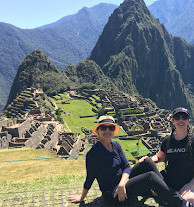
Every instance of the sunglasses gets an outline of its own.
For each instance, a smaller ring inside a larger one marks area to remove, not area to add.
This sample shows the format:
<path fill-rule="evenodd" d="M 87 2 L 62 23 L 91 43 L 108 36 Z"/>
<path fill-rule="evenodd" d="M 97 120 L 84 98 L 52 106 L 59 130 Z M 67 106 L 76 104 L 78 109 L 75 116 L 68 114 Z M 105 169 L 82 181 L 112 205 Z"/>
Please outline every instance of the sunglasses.
<path fill-rule="evenodd" d="M 101 131 L 106 131 L 107 129 L 107 127 L 110 131 L 114 131 L 115 130 L 115 126 L 113 125 L 100 125 L 99 128 Z"/>
<path fill-rule="evenodd" d="M 189 116 L 185 113 L 179 113 L 175 114 L 173 118 L 176 120 L 188 120 L 189 118 Z"/>

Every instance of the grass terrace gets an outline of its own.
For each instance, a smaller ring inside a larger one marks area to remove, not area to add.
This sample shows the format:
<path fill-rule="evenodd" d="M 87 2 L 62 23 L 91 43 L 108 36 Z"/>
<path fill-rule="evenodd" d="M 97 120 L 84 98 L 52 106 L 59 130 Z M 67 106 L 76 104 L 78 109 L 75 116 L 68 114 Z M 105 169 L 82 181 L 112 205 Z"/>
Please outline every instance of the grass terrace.
<path fill-rule="evenodd" d="M 35 102 L 30 98 L 34 96 L 29 92 L 25 91 L 27 92 L 23 92 L 15 99 L 13 101 L 7 108 L 7 110 L 5 110 L 5 112 L 10 119 L 10 117 L 14 117 L 16 116 L 17 118 L 21 118 L 23 114 L 30 109 L 34 108 L 35 106 L 36 108 Z"/>
<path fill-rule="evenodd" d="M 68 115 L 64 113 L 61 114 L 62 119 L 65 121 L 72 131 L 83 134 L 82 133 L 81 128 L 82 126 L 87 128 L 88 129 L 92 129 L 93 125 L 94 127 L 94 123 L 96 120 L 96 115 L 92 110 L 93 106 L 86 101 L 84 100 L 73 100 L 69 103 L 71 104 L 59 104 L 57 103 L 58 108 L 60 108 L 64 111 L 62 112 L 68 112 L 71 114 L 69 115 Z M 79 118 L 81 117 L 88 117 L 86 118 Z"/>
<path fill-rule="evenodd" d="M 61 112 L 61 117 L 65 123 L 64 124 L 65 129 L 68 131 L 66 124 L 68 125 L 72 132 L 80 133 L 83 137 L 84 135 L 82 131 L 81 132 L 81 127 L 84 127 L 90 130 L 91 130 L 96 123 L 97 121 L 97 117 L 96 113 L 91 110 L 95 107 L 94 106 L 85 100 L 72 100 L 71 99 L 70 104 L 62 104 L 60 100 L 60 104 L 58 101 L 56 103 L 58 108 L 61 108 L 62 114 Z M 125 135 L 127 134 L 125 132 L 121 130 L 119 133 L 120 136 Z M 58 97 L 55 96 L 55 100 L 53 99 L 55 101 Z M 114 116 L 114 113 L 111 113 L 112 116 Z"/>

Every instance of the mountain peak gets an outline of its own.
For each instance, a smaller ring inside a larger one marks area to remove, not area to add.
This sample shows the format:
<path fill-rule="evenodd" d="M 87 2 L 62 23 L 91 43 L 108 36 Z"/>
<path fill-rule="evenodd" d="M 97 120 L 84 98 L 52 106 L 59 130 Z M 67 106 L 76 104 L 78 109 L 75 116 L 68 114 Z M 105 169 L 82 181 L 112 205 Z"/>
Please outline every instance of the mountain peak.
<path fill-rule="evenodd" d="M 185 73 L 192 73 L 189 63 L 192 57 L 188 57 L 188 51 L 193 50 L 191 45 L 185 44 L 184 41 L 178 41 L 178 39 L 169 34 L 165 27 L 156 19 L 150 13 L 143 0 L 125 0 L 112 14 L 91 54 L 90 59 L 96 62 L 101 67 L 104 74 L 110 78 L 114 82 L 118 89 L 130 93 L 138 93 L 143 96 L 151 98 L 158 106 L 170 109 L 177 107 L 177 104 L 182 105 L 186 107 L 190 107 L 189 103 L 186 97 L 188 96 L 185 84 L 188 84 L 189 80 L 184 77 L 186 77 Z M 180 55 L 177 48 L 183 48 L 182 52 L 185 53 L 184 67 L 184 73 L 180 62 Z"/>
<path fill-rule="evenodd" d="M 101 66 L 106 63 L 110 56 L 117 54 L 123 49 L 123 47 L 129 44 L 130 40 L 134 34 L 135 27 L 137 27 L 142 30 L 143 30 L 143 28 L 152 26 L 156 21 L 157 20 L 153 19 L 151 14 L 147 8 L 143 0 L 125 0 L 118 8 L 114 10 L 113 14 L 110 16 L 108 24 L 105 26 L 104 30 L 91 54 L 90 58 L 95 61 Z M 101 54 L 104 53 L 104 55 L 99 57 L 97 55 L 101 53 Z M 100 50 L 104 50 L 102 51 L 100 53 Z M 109 56 L 106 55 L 109 54 Z"/>
<path fill-rule="evenodd" d="M 44 73 L 48 72 L 52 72 L 56 73 L 60 71 L 57 68 L 48 58 L 42 51 L 37 49 L 28 54 L 21 63 L 18 69 L 18 71 L 13 82 L 9 96 L 8 101 L 9 104 L 17 95 L 19 93 L 27 88 L 34 87 L 38 88 L 41 83 L 41 78 Z"/>
<path fill-rule="evenodd" d="M 45 55 L 41 50 L 37 49 L 27 55 L 21 63 L 18 69 L 18 72 L 28 71 L 30 69 L 38 70 L 42 72 L 52 71 L 54 72 L 58 72 L 58 70 L 56 66 L 47 58 L 49 57 Z"/>

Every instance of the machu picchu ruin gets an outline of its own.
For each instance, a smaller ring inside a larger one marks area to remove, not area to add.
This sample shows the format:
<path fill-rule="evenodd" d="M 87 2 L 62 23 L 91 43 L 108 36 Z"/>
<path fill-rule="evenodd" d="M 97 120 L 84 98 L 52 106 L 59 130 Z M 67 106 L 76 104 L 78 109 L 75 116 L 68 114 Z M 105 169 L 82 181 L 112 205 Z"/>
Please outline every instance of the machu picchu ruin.
<path fill-rule="evenodd" d="M 117 123 L 121 128 L 121 129 L 125 131 L 127 135 L 119 136 L 119 140 L 141 140 L 144 145 L 149 149 L 153 150 L 152 152 L 156 152 L 153 149 L 158 149 L 161 142 L 164 138 L 166 136 L 170 133 L 171 127 L 170 125 L 171 111 L 163 109 L 158 108 L 150 99 L 146 99 L 140 96 L 131 96 L 131 95 L 119 92 L 105 91 L 93 91 L 93 95 L 100 96 L 104 106 L 104 110 L 107 115 L 111 115 L 115 118 Z M 88 130 L 84 129 L 85 134 L 88 139 L 90 144 L 92 145 L 96 142 L 95 140 L 95 136 L 88 132 Z M 92 94 L 92 91 L 88 91 L 88 94 Z"/>
<path fill-rule="evenodd" d="M 46 96 L 42 91 L 35 88 L 28 88 L 14 99 L 5 109 L 2 114 L 0 125 L 0 149 L 11 148 L 18 148 L 25 147 L 37 149 L 45 148 L 50 149 L 55 152 L 59 156 L 65 156 L 70 159 L 76 159 L 76 155 L 81 155 L 86 154 L 89 148 L 97 141 L 97 137 L 91 133 L 92 128 L 88 128 L 84 125 L 76 127 L 81 129 L 81 133 L 71 129 L 72 126 L 68 125 L 63 115 L 63 114 L 71 118 L 71 112 L 67 111 L 57 106 L 65 106 L 70 105 L 71 101 L 76 100 L 82 100 L 88 103 L 92 108 L 92 115 L 80 115 L 79 118 L 82 119 L 93 118 L 95 123 L 100 115 L 109 115 L 113 116 L 124 134 L 116 136 L 121 141 L 140 140 L 143 144 L 149 150 L 148 153 L 152 153 L 152 150 L 157 149 L 165 136 L 169 133 L 171 128 L 170 121 L 171 111 L 158 108 L 155 103 L 149 99 L 120 92 L 101 90 L 93 90 L 85 89 L 79 92 L 74 89 L 66 93 L 50 97 Z"/>

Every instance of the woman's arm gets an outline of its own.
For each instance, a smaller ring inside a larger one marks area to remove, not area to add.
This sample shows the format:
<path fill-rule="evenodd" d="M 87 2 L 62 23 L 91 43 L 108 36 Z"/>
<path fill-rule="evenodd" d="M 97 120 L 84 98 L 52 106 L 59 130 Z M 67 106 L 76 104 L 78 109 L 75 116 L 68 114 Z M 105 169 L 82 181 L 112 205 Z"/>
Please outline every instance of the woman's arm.
<path fill-rule="evenodd" d="M 118 200 L 121 202 L 125 201 L 127 198 L 126 190 L 125 186 L 127 181 L 128 181 L 130 173 L 131 172 L 129 163 L 126 157 L 124 152 L 121 147 L 121 146 L 117 141 L 116 144 L 116 148 L 113 149 L 117 150 L 119 155 L 121 159 L 121 166 L 120 166 L 123 172 L 121 179 L 113 196 L 114 199 L 117 195 L 118 196 Z"/>
<path fill-rule="evenodd" d="M 123 173 L 120 181 L 114 194 L 113 198 L 116 198 L 114 197 L 118 196 L 118 200 L 121 202 L 124 202 L 127 198 L 126 190 L 125 186 L 127 181 L 128 181 L 129 177 L 129 174 L 127 173 Z"/>
<path fill-rule="evenodd" d="M 154 162 L 158 162 L 162 161 L 165 157 L 165 153 L 163 151 L 159 150 L 158 153 L 151 157 L 151 158 Z M 142 162 L 147 158 L 149 157 L 147 156 L 145 156 L 139 159 L 140 164 Z"/>
<path fill-rule="evenodd" d="M 87 174 L 84 184 L 83 189 L 81 195 L 71 195 L 67 197 L 67 200 L 71 201 L 71 203 L 78 203 L 82 201 L 83 201 L 87 194 L 95 178 L 95 161 L 97 160 L 93 160 L 94 157 L 92 152 L 91 151 L 87 153 L 86 158 L 86 170 Z"/>
<path fill-rule="evenodd" d="M 163 151 L 159 150 L 158 153 L 157 153 L 153 156 L 151 158 L 154 162 L 158 162 L 163 161 L 165 157 L 165 153 Z"/>
<path fill-rule="evenodd" d="M 67 200 L 71 201 L 71 203 L 78 203 L 82 201 L 83 201 L 86 196 L 88 192 L 88 190 L 87 189 L 83 189 L 82 194 L 80 195 L 71 195 L 67 197 Z"/>

